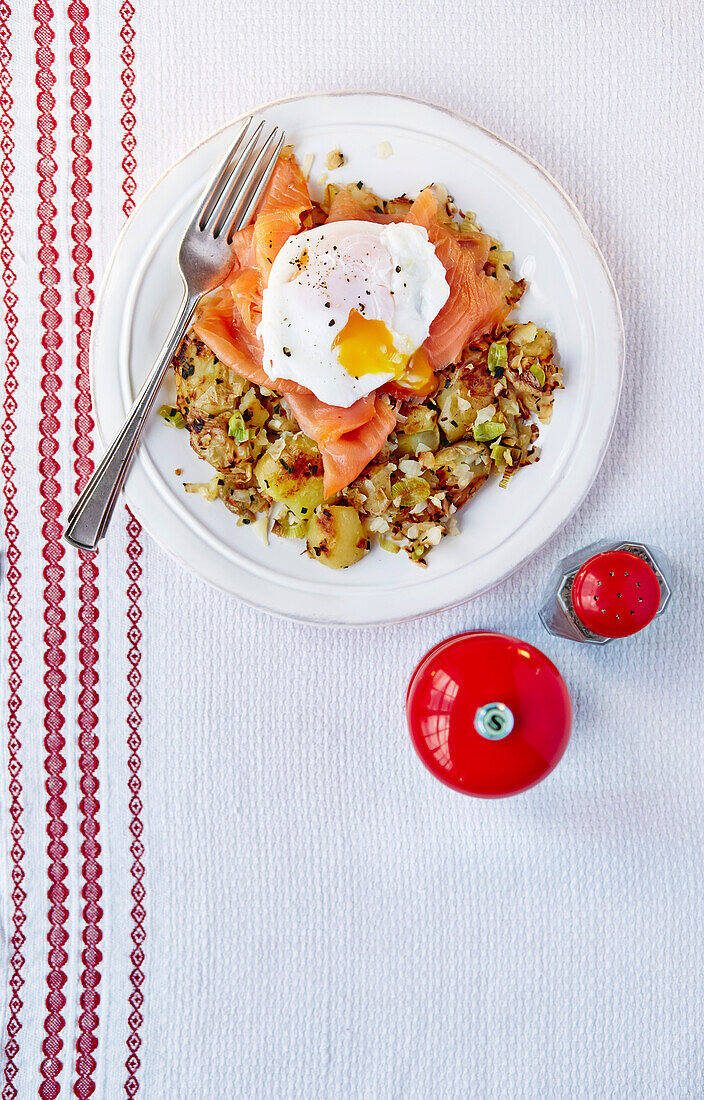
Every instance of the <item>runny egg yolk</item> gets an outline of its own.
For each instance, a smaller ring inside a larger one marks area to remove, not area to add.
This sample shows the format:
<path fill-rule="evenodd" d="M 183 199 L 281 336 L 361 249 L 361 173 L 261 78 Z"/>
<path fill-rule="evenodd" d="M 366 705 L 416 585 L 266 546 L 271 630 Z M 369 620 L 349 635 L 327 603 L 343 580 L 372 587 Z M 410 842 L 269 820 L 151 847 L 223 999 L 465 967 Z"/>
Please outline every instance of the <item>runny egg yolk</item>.
<path fill-rule="evenodd" d="M 333 340 L 332 348 L 336 350 L 339 362 L 351 376 L 358 378 L 368 374 L 392 374 L 394 381 L 415 394 L 427 395 L 435 390 L 434 375 L 423 347 L 410 355 L 403 355 L 395 346 L 389 329 L 381 320 L 364 318 L 358 310 L 351 309 L 347 322 Z"/>
<path fill-rule="evenodd" d="M 403 370 L 409 357 L 404 355 L 396 349 L 389 329 L 381 320 L 364 318 L 358 310 L 352 309 L 344 326 L 336 336 L 332 343 L 332 348 L 337 350 L 339 362 L 351 376 L 358 378 L 366 374 L 393 374 L 395 378 L 399 370 Z"/>

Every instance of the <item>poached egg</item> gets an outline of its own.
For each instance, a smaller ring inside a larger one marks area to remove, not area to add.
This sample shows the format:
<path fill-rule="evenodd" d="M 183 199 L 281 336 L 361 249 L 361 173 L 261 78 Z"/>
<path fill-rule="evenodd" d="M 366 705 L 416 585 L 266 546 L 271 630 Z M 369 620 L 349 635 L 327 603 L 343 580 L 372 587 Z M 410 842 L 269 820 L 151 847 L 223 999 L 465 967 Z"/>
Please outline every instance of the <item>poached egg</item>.
<path fill-rule="evenodd" d="M 407 223 L 376 224 L 358 221 L 343 221 L 327 224 L 290 237 L 274 260 L 263 296 L 262 317 L 257 333 L 264 346 L 263 367 L 270 379 L 287 379 L 306 387 L 323 403 L 346 408 L 393 379 L 411 390 L 421 390 L 433 375 L 422 349 L 432 322 L 450 295 L 446 274 L 424 228 Z"/>

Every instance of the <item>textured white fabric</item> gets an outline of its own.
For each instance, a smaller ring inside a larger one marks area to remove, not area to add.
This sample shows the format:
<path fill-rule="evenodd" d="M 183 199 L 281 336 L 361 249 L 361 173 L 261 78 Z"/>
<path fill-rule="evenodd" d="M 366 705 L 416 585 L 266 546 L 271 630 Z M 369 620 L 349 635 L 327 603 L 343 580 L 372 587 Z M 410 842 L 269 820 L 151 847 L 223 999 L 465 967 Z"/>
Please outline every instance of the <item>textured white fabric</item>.
<path fill-rule="evenodd" d="M 701 397 L 704 122 L 701 9 L 693 0 L 659 5 L 541 0 L 331 5 L 134 0 L 137 196 L 194 142 L 253 104 L 307 90 L 361 88 L 408 93 L 459 110 L 532 154 L 565 187 L 583 212 L 614 274 L 625 317 L 628 369 L 616 434 L 600 475 L 581 511 L 538 557 L 498 589 L 455 611 L 400 627 L 352 632 L 308 628 L 274 620 L 222 597 L 172 563 L 145 535 L 141 561 L 141 779 L 146 915 L 137 1083 L 147 1100 L 261 1098 L 538 1100 L 692 1098 L 704 1095 L 704 909 L 702 901 L 703 798 Z M 42 569 L 37 467 L 41 333 L 37 252 L 36 91 L 32 12 L 26 2 L 11 16 L 15 118 L 15 233 L 20 371 L 15 458 L 22 564 L 22 741 L 25 957 L 16 1095 L 29 1098 L 39 1089 L 46 1005 L 47 888 Z M 407 677 L 425 649 L 447 635 L 475 626 L 513 633 L 543 648 L 563 672 L 575 705 L 574 736 L 560 768 L 543 784 L 520 798 L 490 803 L 460 797 L 429 777 L 411 749 L 402 708 Z M 126 535 L 121 517 L 99 557 L 99 755 L 102 933 L 94 1095 L 110 1100 L 125 1094 L 132 940 L 127 727 Z M 674 597 L 670 613 L 640 637 L 597 649 L 549 638 L 537 622 L 536 605 L 557 557 L 612 534 L 660 543 L 673 561 Z M 93 267 L 96 290 L 122 222 L 121 19 L 116 6 L 93 0 L 90 13 Z M 69 915 L 60 1096 L 72 1094 L 79 1011 L 81 865 L 78 802 L 76 565 L 66 554 L 65 692 Z M 69 23 L 61 7 L 56 11 L 57 220 L 63 344 L 60 479 L 64 515 L 73 495 L 73 320 L 70 224 Z M 2 924 L 6 946 L 11 932 L 8 784 L 3 780 L 6 872 Z"/>

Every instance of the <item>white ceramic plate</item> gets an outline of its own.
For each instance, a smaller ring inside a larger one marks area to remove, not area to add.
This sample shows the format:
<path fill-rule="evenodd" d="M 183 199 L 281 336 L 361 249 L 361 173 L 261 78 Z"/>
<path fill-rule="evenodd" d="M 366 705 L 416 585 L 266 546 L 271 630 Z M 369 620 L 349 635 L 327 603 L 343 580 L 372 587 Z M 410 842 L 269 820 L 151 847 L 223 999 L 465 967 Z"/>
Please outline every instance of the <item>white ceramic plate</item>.
<path fill-rule="evenodd" d="M 304 96 L 266 105 L 254 113 L 284 127 L 300 158 L 313 153 L 312 190 L 324 170 L 325 154 L 338 145 L 348 158 L 344 167 L 328 175 L 330 180 L 363 180 L 382 195 L 414 194 L 431 181 L 443 182 L 462 208 L 476 211 L 480 223 L 515 253 L 514 270 L 530 281 L 518 314 L 555 332 L 567 388 L 557 394 L 552 424 L 541 430 L 541 460 L 519 473 L 504 490 L 490 481 L 460 515 L 461 535 L 446 539 L 430 553 L 427 570 L 377 548 L 350 570 L 333 572 L 302 555 L 299 543 L 273 538 L 267 549 L 249 527 L 238 527 L 224 506 L 184 492 L 182 481 L 208 480 L 213 470 L 194 456 L 186 437 L 154 415 L 125 489 L 128 503 L 150 534 L 187 568 L 225 592 L 270 612 L 315 623 L 380 624 L 413 618 L 463 602 L 498 583 L 531 557 L 575 511 L 592 483 L 608 445 L 618 405 L 623 363 L 623 328 L 616 294 L 606 265 L 581 216 L 564 193 L 536 163 L 479 126 L 438 107 L 395 96 L 350 93 Z M 206 179 L 232 139 L 237 120 L 192 150 L 160 179 L 131 216 L 117 245 L 102 285 L 93 331 L 91 377 L 98 427 L 103 444 L 117 432 L 140 384 L 159 351 L 182 294 L 175 260 L 178 241 Z M 376 146 L 390 141 L 394 155 L 380 160 Z M 174 400 L 173 381 L 167 381 L 162 401 Z"/>

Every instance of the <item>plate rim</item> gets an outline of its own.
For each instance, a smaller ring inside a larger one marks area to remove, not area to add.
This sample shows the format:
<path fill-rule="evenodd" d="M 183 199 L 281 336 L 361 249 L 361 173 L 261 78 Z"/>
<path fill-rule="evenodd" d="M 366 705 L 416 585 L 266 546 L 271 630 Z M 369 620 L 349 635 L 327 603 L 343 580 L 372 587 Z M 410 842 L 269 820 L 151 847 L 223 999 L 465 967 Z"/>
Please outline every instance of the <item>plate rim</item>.
<path fill-rule="evenodd" d="M 625 332 L 621 307 L 613 277 L 599 245 L 576 204 L 550 172 L 530 155 L 505 138 L 460 112 L 428 100 L 404 94 L 366 89 L 339 90 L 306 92 L 278 98 L 253 106 L 207 134 L 167 166 L 142 196 L 124 223 L 114 244 L 96 296 L 89 348 L 89 362 L 92 368 L 100 317 L 105 308 L 107 288 L 123 242 L 135 217 L 166 178 L 204 145 L 246 118 L 285 104 L 320 99 L 340 99 L 364 96 L 408 103 L 439 112 L 483 134 L 518 156 L 550 183 L 567 207 L 578 227 L 585 242 L 596 258 L 609 290 L 614 319 L 616 323 L 614 346 L 618 363 L 618 379 L 610 422 L 590 475 L 580 494 L 549 533 L 516 561 L 499 579 L 490 581 L 472 593 L 431 608 L 371 621 L 353 621 L 319 617 L 276 609 L 234 591 L 199 569 L 198 564 L 183 556 L 151 529 L 144 519 L 141 505 L 131 499 L 128 484 L 123 488 L 123 499 L 143 527 L 164 551 L 187 570 L 218 591 L 255 609 L 285 620 L 309 625 L 368 629 L 414 621 L 458 607 L 475 599 L 507 580 L 543 549 L 576 513 L 588 495 L 601 468 L 612 437 L 620 406 L 625 370 Z M 91 401 L 98 439 L 104 449 L 108 446 L 97 410 L 94 372 L 91 368 L 89 375 Z"/>

